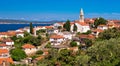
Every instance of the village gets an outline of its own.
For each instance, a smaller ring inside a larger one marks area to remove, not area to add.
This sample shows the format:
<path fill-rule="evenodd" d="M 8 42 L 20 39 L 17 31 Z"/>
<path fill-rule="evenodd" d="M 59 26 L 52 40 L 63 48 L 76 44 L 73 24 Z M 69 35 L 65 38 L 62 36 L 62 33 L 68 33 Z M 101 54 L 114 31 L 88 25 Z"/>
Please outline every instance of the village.
<path fill-rule="evenodd" d="M 16 64 L 14 65 L 20 64 L 24 64 L 33 66 L 37 66 L 36 62 L 37 63 L 40 60 L 45 59 L 49 54 L 49 50 L 52 48 L 56 49 L 60 51 L 62 49 L 72 50 L 73 52 L 77 52 L 79 49 L 84 50 L 88 49 L 86 48 L 90 46 L 91 46 L 93 41 L 100 36 L 97 36 L 104 31 L 108 29 L 115 28 L 119 28 L 120 26 L 120 21 L 118 20 L 106 20 L 105 23 L 102 23 L 96 24 L 95 21 L 103 20 L 103 18 L 84 18 L 84 13 L 82 8 L 80 11 L 79 20 L 76 20 L 71 22 L 68 20 L 65 22 L 57 22 L 52 25 L 48 26 L 37 26 L 33 27 L 32 33 L 30 27 L 21 28 L 13 31 L 4 32 L 0 32 L 0 66 L 10 66 L 10 64 Z M 18 48 L 25 52 L 25 57 L 21 58 L 20 59 L 19 53 L 23 53 L 21 52 L 13 50 Z M 18 55 L 18 59 L 16 58 Z M 79 47 L 80 45 L 80 49 Z M 16 55 L 15 53 L 16 51 Z"/>

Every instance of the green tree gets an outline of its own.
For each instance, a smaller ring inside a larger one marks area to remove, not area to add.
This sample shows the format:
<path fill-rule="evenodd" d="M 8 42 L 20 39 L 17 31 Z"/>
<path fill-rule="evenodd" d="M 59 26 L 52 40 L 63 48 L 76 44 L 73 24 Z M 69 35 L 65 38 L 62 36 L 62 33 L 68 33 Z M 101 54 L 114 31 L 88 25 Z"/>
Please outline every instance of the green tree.
<path fill-rule="evenodd" d="M 91 57 L 90 62 L 89 60 L 90 66 L 96 65 L 101 66 L 117 66 L 120 62 L 120 56 L 119 58 L 120 54 L 120 51 L 119 53 L 120 47 L 120 40 L 119 42 L 120 38 L 115 39 L 117 38 L 115 38 L 113 39 L 100 41 L 96 41 L 94 45 L 91 47 L 87 49 L 87 55 Z"/>
<path fill-rule="evenodd" d="M 73 47 L 77 46 L 77 43 L 74 41 L 73 40 L 70 44 L 71 47 Z"/>
<path fill-rule="evenodd" d="M 74 32 L 77 31 L 77 27 L 76 24 L 74 24 L 73 29 Z"/>
<path fill-rule="evenodd" d="M 84 39 L 84 41 L 87 47 L 90 47 L 92 44 L 92 40 L 88 39 Z"/>
<path fill-rule="evenodd" d="M 26 58 L 27 56 L 23 50 L 19 49 L 13 49 L 10 51 L 11 57 L 14 59 L 12 60 L 19 61 L 22 59 Z"/>
<path fill-rule="evenodd" d="M 30 33 L 33 34 L 33 26 L 31 21 L 30 26 Z"/>
<path fill-rule="evenodd" d="M 76 62 L 77 65 L 75 66 L 88 66 L 88 62 L 90 61 L 90 56 L 86 55 L 79 55 L 81 56 L 77 56 L 75 59 L 75 60 L 77 63 Z"/>
<path fill-rule="evenodd" d="M 35 53 L 39 55 L 43 54 L 43 51 L 42 50 L 39 50 Z"/>
<path fill-rule="evenodd" d="M 29 36 L 30 36 L 30 32 L 29 34 L 26 30 L 24 33 L 24 37 Z"/>
<path fill-rule="evenodd" d="M 14 42 L 17 38 L 16 36 L 12 36 L 11 38 Z"/>
<path fill-rule="evenodd" d="M 108 40 L 112 38 L 116 38 L 120 37 L 120 29 L 116 28 L 112 28 L 112 29 L 105 30 L 105 31 L 99 34 L 99 39 L 105 40 L 106 38 Z"/>
<path fill-rule="evenodd" d="M 94 23 L 94 27 L 97 28 L 97 26 L 101 24 L 105 24 L 105 26 L 107 22 L 104 18 L 100 17 L 101 18 L 96 19 Z"/>
<path fill-rule="evenodd" d="M 48 44 L 44 47 L 47 48 L 51 48 L 51 43 L 49 41 Z"/>
<path fill-rule="evenodd" d="M 66 28 L 66 31 L 70 31 L 70 21 L 68 19 L 64 25 L 63 26 L 65 30 Z"/>
<path fill-rule="evenodd" d="M 93 31 L 89 30 L 86 32 L 81 34 L 86 34 L 87 35 L 93 33 L 91 32 Z"/>
<path fill-rule="evenodd" d="M 46 29 L 41 29 L 37 31 L 37 35 L 39 35 L 39 33 L 46 33 Z"/>

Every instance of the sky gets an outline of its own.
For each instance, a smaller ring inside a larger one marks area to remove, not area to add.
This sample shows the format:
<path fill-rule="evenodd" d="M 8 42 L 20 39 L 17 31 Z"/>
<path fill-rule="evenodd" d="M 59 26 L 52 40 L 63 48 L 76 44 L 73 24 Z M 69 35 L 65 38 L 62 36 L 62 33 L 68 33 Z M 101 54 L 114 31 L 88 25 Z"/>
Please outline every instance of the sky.
<path fill-rule="evenodd" d="M 83 8 L 85 16 L 85 18 L 90 18 L 103 17 L 107 19 L 120 19 L 120 8 L 119 3 L 120 5 L 120 0 L 0 0 L 0 19 L 12 19 L 27 20 L 42 21 L 59 20 L 67 20 L 67 19 L 71 20 L 75 20 L 79 19 L 80 9 Z"/>

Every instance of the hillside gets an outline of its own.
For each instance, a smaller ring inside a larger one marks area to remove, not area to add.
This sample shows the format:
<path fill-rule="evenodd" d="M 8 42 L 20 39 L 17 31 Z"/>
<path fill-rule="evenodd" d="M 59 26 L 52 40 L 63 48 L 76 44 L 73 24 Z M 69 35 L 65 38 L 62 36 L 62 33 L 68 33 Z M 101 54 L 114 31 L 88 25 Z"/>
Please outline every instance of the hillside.
<path fill-rule="evenodd" d="M 7 19 L 0 19 L 0 24 L 29 24 L 31 22 L 34 24 L 52 24 L 56 22 L 61 22 L 56 20 L 50 21 L 31 21 L 19 20 Z"/>

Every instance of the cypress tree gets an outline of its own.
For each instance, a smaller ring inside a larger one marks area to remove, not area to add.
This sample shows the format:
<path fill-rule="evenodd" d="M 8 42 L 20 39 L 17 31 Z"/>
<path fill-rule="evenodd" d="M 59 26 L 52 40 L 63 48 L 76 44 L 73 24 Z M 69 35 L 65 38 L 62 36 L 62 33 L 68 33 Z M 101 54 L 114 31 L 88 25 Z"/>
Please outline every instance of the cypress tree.
<path fill-rule="evenodd" d="M 73 29 L 73 31 L 77 31 L 77 27 L 76 24 L 74 24 Z"/>
<path fill-rule="evenodd" d="M 30 26 L 30 33 L 33 34 L 33 26 L 31 21 Z"/>

